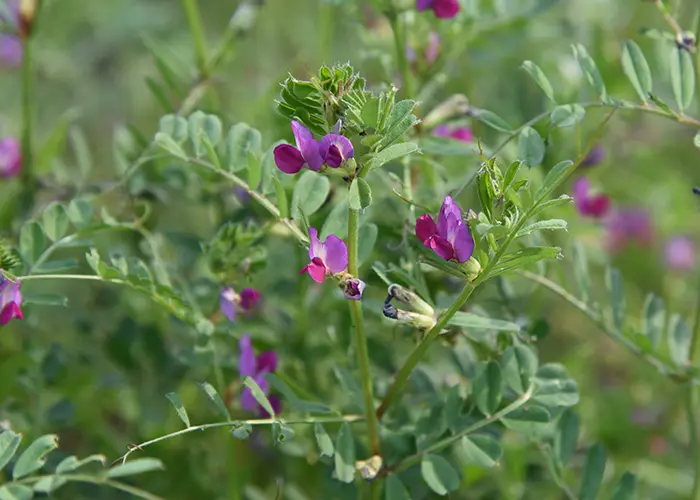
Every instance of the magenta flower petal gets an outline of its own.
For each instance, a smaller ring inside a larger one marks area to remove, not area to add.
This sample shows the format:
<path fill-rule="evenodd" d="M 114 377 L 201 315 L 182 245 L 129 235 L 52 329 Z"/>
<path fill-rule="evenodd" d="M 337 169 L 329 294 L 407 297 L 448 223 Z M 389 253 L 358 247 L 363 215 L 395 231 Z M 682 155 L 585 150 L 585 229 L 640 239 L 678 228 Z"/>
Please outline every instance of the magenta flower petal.
<path fill-rule="evenodd" d="M 291 125 L 297 146 L 304 160 L 311 170 L 318 171 L 324 163 L 319 150 L 319 144 L 314 138 L 312 133 L 303 124 L 293 120 Z"/>
<path fill-rule="evenodd" d="M 426 10 L 432 7 L 433 6 L 434 0 L 417 0 L 416 3 L 416 7 L 417 11 L 421 12 Z"/>
<path fill-rule="evenodd" d="M 301 152 L 296 148 L 288 144 L 282 144 L 275 147 L 273 152 L 275 163 L 278 168 L 285 173 L 290 174 L 294 174 L 300 171 L 304 167 L 305 162 Z"/>
<path fill-rule="evenodd" d="M 464 142 L 473 142 L 473 134 L 471 129 L 467 127 L 456 127 L 450 135 L 453 139 L 458 140 Z"/>
<path fill-rule="evenodd" d="M 441 19 L 448 19 L 453 17 L 457 15 L 460 9 L 459 0 L 434 0 L 432 8 L 436 16 Z"/>
<path fill-rule="evenodd" d="M 256 363 L 256 373 L 271 373 L 275 372 L 278 364 L 278 359 L 277 354 L 273 351 L 266 351 L 257 356 Z"/>
<path fill-rule="evenodd" d="M 301 274 L 308 272 L 311 277 L 315 281 L 319 283 L 323 283 L 327 271 L 326 267 L 321 259 L 316 256 L 311 262 L 300 271 L 300 275 Z"/>
<path fill-rule="evenodd" d="M 423 246 L 430 247 L 430 243 L 429 242 L 430 238 L 437 234 L 438 229 L 434 221 L 430 215 L 425 214 L 416 219 L 416 235 L 421 242 L 425 245 Z"/>
<path fill-rule="evenodd" d="M 465 223 L 461 219 L 454 231 L 454 237 L 451 242 L 457 261 L 461 263 L 466 262 L 473 254 L 475 245 L 472 237 Z"/>
<path fill-rule="evenodd" d="M 448 236 L 450 221 L 452 221 L 452 226 L 456 225 L 457 221 L 461 221 L 462 217 L 460 208 L 454 201 L 452 197 L 448 195 L 445 198 L 441 207 L 438 219 L 438 234 L 443 238 L 449 240 Z"/>
<path fill-rule="evenodd" d="M 236 301 L 236 295 L 234 290 L 230 287 L 226 287 L 220 292 L 219 303 L 219 307 L 221 312 L 231 321 L 235 321 L 237 312 Z"/>
<path fill-rule="evenodd" d="M 336 134 L 328 134 L 321 139 L 320 146 L 321 155 L 326 163 L 333 168 L 337 168 L 344 161 L 354 156 L 354 149 L 352 143 L 346 137 Z"/>
<path fill-rule="evenodd" d="M 429 239 L 430 248 L 434 250 L 436 254 L 445 260 L 451 260 L 454 256 L 454 251 L 452 246 L 449 242 L 438 235 L 437 235 Z"/>
<path fill-rule="evenodd" d="M 318 238 L 318 231 L 314 228 L 310 227 L 309 230 L 310 245 L 308 254 L 310 259 L 317 257 L 324 261 L 326 252 L 325 246 Z"/>
<path fill-rule="evenodd" d="M 585 205 L 585 210 L 587 214 L 591 216 L 596 218 L 600 218 L 604 216 L 609 212 L 610 206 L 610 199 L 606 196 L 601 194 L 595 196 L 588 199 Z"/>
<path fill-rule="evenodd" d="M 2 311 L 0 311 L 0 325 L 4 326 L 8 323 L 13 319 L 22 319 L 24 318 L 23 314 L 19 305 L 14 302 L 10 302 L 2 308 Z"/>
<path fill-rule="evenodd" d="M 258 290 L 251 288 L 246 288 L 241 291 L 240 298 L 241 307 L 246 311 L 249 311 L 255 308 L 259 302 L 261 298 L 261 294 Z"/>
<path fill-rule="evenodd" d="M 685 236 L 674 236 L 667 241 L 665 248 L 665 259 L 668 266 L 672 269 L 683 271 L 689 271 L 693 269 L 695 265 L 695 259 L 696 249 L 692 240 Z"/>
<path fill-rule="evenodd" d="M 256 358 L 249 335 L 243 335 L 239 342 L 240 351 L 239 362 L 239 366 L 238 366 L 241 377 L 245 377 L 247 376 L 254 377 L 256 373 Z"/>
<path fill-rule="evenodd" d="M 347 268 L 348 262 L 348 250 L 346 244 L 341 239 L 336 236 L 331 234 L 327 238 L 325 242 L 326 252 L 325 265 L 332 273 L 336 274 L 342 272 Z"/>
<path fill-rule="evenodd" d="M 575 205 L 579 213 L 584 216 L 600 218 L 606 215 L 610 208 L 610 201 L 608 197 L 602 194 L 592 195 L 591 192 L 590 183 L 586 177 L 580 177 L 573 184 L 572 189 Z"/>

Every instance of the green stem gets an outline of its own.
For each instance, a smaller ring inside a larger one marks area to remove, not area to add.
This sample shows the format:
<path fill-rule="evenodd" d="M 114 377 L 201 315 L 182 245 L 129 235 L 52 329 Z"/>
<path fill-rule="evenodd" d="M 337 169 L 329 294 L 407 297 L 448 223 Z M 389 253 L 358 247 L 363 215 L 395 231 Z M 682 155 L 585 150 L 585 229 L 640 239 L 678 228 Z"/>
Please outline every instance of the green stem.
<path fill-rule="evenodd" d="M 197 61 L 198 70 L 201 78 L 205 80 L 209 76 L 207 64 L 206 45 L 201 17 L 196 0 L 183 0 L 183 5 L 192 38 L 194 42 L 195 54 Z"/>
<path fill-rule="evenodd" d="M 129 456 L 136 451 L 141 450 L 147 447 L 166 440 L 194 432 L 223 427 L 239 427 L 245 424 L 253 426 L 260 425 L 270 425 L 276 422 L 293 425 L 298 424 L 333 423 L 353 423 L 361 421 L 365 418 L 360 415 L 347 415 L 338 417 L 310 417 L 298 419 L 291 419 L 287 420 L 274 418 L 219 422 L 188 427 L 179 431 L 167 434 L 136 445 L 132 445 L 125 455 L 118 459 L 122 464 L 126 462 Z"/>
<path fill-rule="evenodd" d="M 465 436 L 475 432 L 507 416 L 527 403 L 532 397 L 534 390 L 534 385 L 531 385 L 520 397 L 498 412 L 485 419 L 480 421 L 449 437 L 445 438 L 413 455 L 403 460 L 395 466 L 388 469 L 392 472 L 398 472 L 406 469 L 420 462 L 424 455 L 438 452 L 446 448 L 460 440 Z"/>
<path fill-rule="evenodd" d="M 410 98 L 413 94 L 411 69 L 406 56 L 406 47 L 407 43 L 405 26 L 401 21 L 399 13 L 394 10 L 387 15 L 390 25 L 392 29 L 397 61 L 397 66 L 402 78 L 403 86 L 403 93 L 405 98 Z"/>
<path fill-rule="evenodd" d="M 415 349 L 413 350 L 404 364 L 396 375 L 392 384 L 377 411 L 377 418 L 381 419 L 407 381 L 413 370 L 423 357 L 434 340 L 439 336 L 440 332 L 446 325 L 450 318 L 457 312 L 458 312 L 471 295 L 475 288 L 471 283 L 467 284 L 450 308 L 440 316 L 436 324 L 425 336 Z"/>
<path fill-rule="evenodd" d="M 698 396 L 697 389 L 693 382 L 688 382 L 687 387 L 686 410 L 689 432 L 689 439 L 693 462 L 693 485 L 690 500 L 700 500 L 700 443 L 698 433 L 698 422 L 697 418 Z M 697 358 L 698 344 L 700 337 L 700 289 L 698 295 L 691 340 L 689 355 L 689 361 L 690 367 L 694 365 Z"/>
<path fill-rule="evenodd" d="M 112 488 L 146 500 L 163 500 L 162 497 L 157 496 L 139 488 L 120 482 L 100 477 L 92 476 L 85 474 L 59 474 L 54 475 L 43 475 L 27 477 L 18 481 L 13 481 L 14 484 L 33 484 L 43 480 L 55 479 L 59 477 L 66 481 L 88 483 Z"/>
<path fill-rule="evenodd" d="M 22 193 L 19 199 L 21 215 L 28 213 L 33 208 L 35 193 L 35 183 L 33 168 L 33 144 L 35 81 L 34 82 L 32 39 L 31 32 L 25 36 L 23 43 L 23 58 L 21 79 L 22 85 L 21 97 L 22 107 L 22 132 L 21 141 L 22 163 L 21 179 L 22 185 Z"/>
<path fill-rule="evenodd" d="M 369 433 L 370 447 L 373 455 L 380 455 L 380 444 L 377 417 L 375 413 L 371 370 L 363 319 L 363 312 L 361 306 L 361 301 L 349 300 L 349 306 L 354 325 L 355 340 L 357 355 L 357 361 L 360 372 L 364 403 L 365 414 Z M 357 278 L 359 269 L 358 257 L 359 231 L 359 210 L 348 209 L 348 273 Z"/>

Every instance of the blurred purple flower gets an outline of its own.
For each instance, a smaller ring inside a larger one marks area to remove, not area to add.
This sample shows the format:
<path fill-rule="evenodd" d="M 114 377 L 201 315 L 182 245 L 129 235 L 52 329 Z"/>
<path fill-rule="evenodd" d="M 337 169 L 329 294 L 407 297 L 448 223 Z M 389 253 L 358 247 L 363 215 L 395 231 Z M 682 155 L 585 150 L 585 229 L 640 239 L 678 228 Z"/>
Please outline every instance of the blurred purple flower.
<path fill-rule="evenodd" d="M 433 135 L 440 137 L 450 138 L 464 142 L 473 142 L 473 135 L 472 131 L 469 127 L 461 126 L 456 127 L 451 130 L 446 124 L 441 124 L 436 127 L 433 131 Z"/>
<path fill-rule="evenodd" d="M 322 283 L 326 275 L 342 273 L 347 267 L 348 263 L 348 250 L 346 245 L 341 239 L 334 235 L 329 235 L 323 243 L 318 238 L 318 231 L 314 228 L 309 228 L 310 244 L 308 255 L 312 261 L 299 272 L 302 274 L 308 272 L 315 282 Z"/>
<path fill-rule="evenodd" d="M 258 304 L 261 298 L 261 294 L 258 290 L 251 288 L 246 288 L 241 291 L 240 298 L 240 304 L 243 310 L 247 312 L 253 310 Z"/>
<path fill-rule="evenodd" d="M 430 65 L 435 62 L 440 52 L 440 40 L 439 35 L 435 32 L 430 32 L 428 43 L 424 48 L 423 54 L 426 64 Z M 416 63 L 416 51 L 409 45 L 406 46 L 406 59 L 411 63 Z"/>
<path fill-rule="evenodd" d="M 10 137 L 0 139 L 0 177 L 9 178 L 16 176 L 20 173 L 22 166 L 21 148 L 18 139 Z"/>
<path fill-rule="evenodd" d="M 21 309 L 22 299 L 20 288 L 20 281 L 13 282 L 0 275 L 0 325 L 6 325 L 13 319 L 23 319 L 24 317 Z"/>
<path fill-rule="evenodd" d="M 607 240 L 608 250 L 612 252 L 616 252 L 620 250 L 632 240 L 641 246 L 649 246 L 653 241 L 653 230 L 651 217 L 647 211 L 641 208 L 623 208 L 615 211 L 606 219 L 605 223 L 607 231 Z"/>
<path fill-rule="evenodd" d="M 366 284 L 361 280 L 357 278 L 351 278 L 345 282 L 344 295 L 347 299 L 352 300 L 361 300 L 363 292 L 366 286 Z"/>
<path fill-rule="evenodd" d="M 243 289 L 239 296 L 232 287 L 225 287 L 221 292 L 219 298 L 219 307 L 221 312 L 232 322 L 236 320 L 238 307 L 240 306 L 244 312 L 248 312 L 254 309 L 261 299 L 261 294 L 258 290 L 251 288 L 247 288 Z"/>
<path fill-rule="evenodd" d="M 667 265 L 672 269 L 683 271 L 688 271 L 693 269 L 695 264 L 695 254 L 696 250 L 694 242 L 686 236 L 679 235 L 671 238 L 667 241 L 665 248 L 665 257 Z"/>
<path fill-rule="evenodd" d="M 241 204 L 244 205 L 248 203 L 250 199 L 250 195 L 248 191 L 242 187 L 236 186 L 235 189 L 235 193 Z"/>
<path fill-rule="evenodd" d="M 602 146 L 596 144 L 589 152 L 582 162 L 580 166 L 583 167 L 591 167 L 599 164 L 603 162 L 605 158 L 605 151 Z"/>
<path fill-rule="evenodd" d="M 23 48 L 20 38 L 16 35 L 4 32 L 0 32 L 0 65 L 16 66 L 21 63 L 23 56 Z M 19 12 L 20 4 L 19 0 L 10 0 L 6 2 L 6 10 L 10 13 L 10 18 L 4 18 L 0 16 L 0 25 L 7 29 L 8 27 L 14 31 L 19 30 Z"/>
<path fill-rule="evenodd" d="M 460 9 L 459 0 L 416 0 L 416 7 L 419 13 L 428 9 L 432 9 L 436 17 L 443 19 L 448 19 L 457 15 Z"/>
<path fill-rule="evenodd" d="M 440 212 L 437 225 L 429 214 L 424 214 L 416 220 L 416 235 L 426 248 L 432 248 L 438 256 L 446 260 L 455 260 L 460 263 L 465 262 L 471 258 L 474 250 L 474 241 L 462 216 L 460 208 L 448 194 L 444 200 Z"/>
<path fill-rule="evenodd" d="M 281 410 L 281 401 L 276 395 L 269 396 L 270 386 L 264 375 L 270 373 L 274 373 L 277 367 L 278 361 L 277 354 L 273 351 L 266 351 L 256 356 L 252 346 L 250 336 L 244 334 L 239 341 L 239 346 L 241 350 L 239 358 L 239 371 L 241 378 L 250 377 L 254 380 L 268 398 L 271 405 L 276 414 L 279 414 Z M 259 413 L 263 418 L 271 418 L 267 411 L 260 406 L 253 396 L 251 390 L 246 387 L 243 392 L 241 399 L 241 407 L 246 411 Z"/>
<path fill-rule="evenodd" d="M 345 161 L 354 156 L 354 149 L 352 144 L 349 139 L 341 135 L 335 134 L 328 134 L 321 139 L 320 144 L 320 152 L 324 162 L 332 168 L 337 168 Z"/>
<path fill-rule="evenodd" d="M 319 171 L 324 162 L 319 149 L 319 144 L 314 138 L 312 133 L 303 124 L 293 120 L 291 124 L 297 147 L 287 144 L 278 145 L 273 152 L 276 165 L 281 171 L 290 174 L 294 174 L 298 172 L 306 166 L 312 170 Z"/>
<path fill-rule="evenodd" d="M 578 211 L 581 215 L 596 218 L 602 218 L 609 212 L 610 206 L 610 200 L 606 195 L 600 194 L 592 194 L 590 183 L 586 177 L 580 177 L 573 183 L 573 196 L 575 205 Z"/>

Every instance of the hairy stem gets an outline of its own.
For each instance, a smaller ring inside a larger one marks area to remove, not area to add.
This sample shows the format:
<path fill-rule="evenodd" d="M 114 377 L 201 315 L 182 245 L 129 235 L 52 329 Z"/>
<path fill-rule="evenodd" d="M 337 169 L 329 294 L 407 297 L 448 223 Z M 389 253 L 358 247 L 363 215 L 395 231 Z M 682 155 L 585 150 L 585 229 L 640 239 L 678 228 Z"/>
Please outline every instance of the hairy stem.
<path fill-rule="evenodd" d="M 183 6 L 187 19 L 191 35 L 193 40 L 198 70 L 201 78 L 205 79 L 209 76 L 207 64 L 206 45 L 201 17 L 196 0 L 183 0 Z"/>
<path fill-rule="evenodd" d="M 369 434 L 371 452 L 374 456 L 380 453 L 380 445 L 377 417 L 375 413 L 371 370 L 363 319 L 363 313 L 360 300 L 348 300 L 353 321 L 358 365 L 360 373 L 365 413 Z M 355 277 L 358 277 L 359 210 L 348 209 L 348 272 Z"/>

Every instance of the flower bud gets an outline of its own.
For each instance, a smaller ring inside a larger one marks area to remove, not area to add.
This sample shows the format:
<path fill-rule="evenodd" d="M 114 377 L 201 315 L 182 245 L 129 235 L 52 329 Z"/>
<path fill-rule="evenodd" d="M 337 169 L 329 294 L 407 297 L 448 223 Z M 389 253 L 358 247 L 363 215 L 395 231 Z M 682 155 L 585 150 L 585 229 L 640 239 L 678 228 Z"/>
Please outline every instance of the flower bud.
<path fill-rule="evenodd" d="M 420 298 L 417 294 L 397 284 L 393 284 L 388 287 L 388 294 L 397 300 L 410 306 L 418 312 L 427 316 L 435 316 L 435 311 L 431 306 Z"/>
<path fill-rule="evenodd" d="M 350 300 L 361 300 L 363 291 L 366 285 L 363 281 L 357 278 L 352 278 L 347 280 L 344 284 L 344 288 L 343 292 L 345 297 Z"/>
<path fill-rule="evenodd" d="M 462 268 L 467 275 L 467 279 L 471 282 L 475 280 L 481 271 L 481 267 L 479 262 L 473 256 L 461 265 Z"/>

